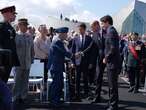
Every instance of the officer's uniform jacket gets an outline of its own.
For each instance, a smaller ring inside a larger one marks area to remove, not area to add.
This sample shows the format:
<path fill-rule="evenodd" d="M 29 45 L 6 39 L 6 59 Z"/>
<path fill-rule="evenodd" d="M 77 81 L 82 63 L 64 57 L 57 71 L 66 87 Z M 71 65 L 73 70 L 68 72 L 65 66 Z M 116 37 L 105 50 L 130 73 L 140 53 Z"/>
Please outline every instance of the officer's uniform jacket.
<path fill-rule="evenodd" d="M 23 69 L 30 69 L 30 67 L 34 57 L 34 50 L 32 35 L 31 37 L 28 33 L 24 33 L 18 32 L 16 35 L 16 37 L 15 42 L 16 40 L 17 53 L 19 58 L 20 64 L 20 68 Z"/>
<path fill-rule="evenodd" d="M 0 25 L 0 48 L 3 49 L 7 49 L 11 51 L 12 53 L 12 66 L 19 66 L 20 65 L 19 62 L 17 54 L 16 47 L 15 38 L 16 34 L 14 28 L 11 26 L 12 25 L 6 22 L 1 22 Z M 4 62 L 6 66 L 7 64 L 8 66 L 6 58 Z"/>
<path fill-rule="evenodd" d="M 48 69 L 51 71 L 60 72 L 58 73 L 65 71 L 64 62 L 65 64 L 65 57 L 71 58 L 72 56 L 73 55 L 69 52 L 70 51 L 66 49 L 63 41 L 58 37 L 57 39 L 52 42 L 49 52 L 49 55 L 48 59 L 49 57 L 48 62 Z"/>

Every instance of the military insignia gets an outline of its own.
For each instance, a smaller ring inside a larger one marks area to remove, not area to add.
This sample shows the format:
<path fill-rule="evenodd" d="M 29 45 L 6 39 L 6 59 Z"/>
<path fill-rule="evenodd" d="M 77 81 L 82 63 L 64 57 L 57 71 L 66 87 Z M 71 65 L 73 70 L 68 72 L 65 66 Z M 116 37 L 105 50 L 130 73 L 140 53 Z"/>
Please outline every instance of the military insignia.
<path fill-rule="evenodd" d="M 12 34 L 12 30 L 8 29 L 10 30 L 8 30 L 10 34 Z"/>
<path fill-rule="evenodd" d="M 11 39 L 15 38 L 13 37 L 13 33 L 12 30 L 9 29 L 8 31 L 10 34 L 10 39 Z"/>
<path fill-rule="evenodd" d="M 135 47 L 135 50 L 141 50 L 141 45 L 140 47 L 139 45 Z"/>

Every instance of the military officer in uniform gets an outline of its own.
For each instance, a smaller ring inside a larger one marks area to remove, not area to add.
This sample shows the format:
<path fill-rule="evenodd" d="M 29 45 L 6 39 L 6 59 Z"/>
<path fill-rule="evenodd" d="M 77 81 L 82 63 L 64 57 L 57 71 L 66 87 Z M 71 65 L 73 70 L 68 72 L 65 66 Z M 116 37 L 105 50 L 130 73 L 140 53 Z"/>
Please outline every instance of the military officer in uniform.
<path fill-rule="evenodd" d="M 109 108 L 106 110 L 118 110 L 118 75 L 120 71 L 121 65 L 120 57 L 119 44 L 119 38 L 118 34 L 116 30 L 112 25 L 113 25 L 113 20 L 111 16 L 107 15 L 105 16 L 100 19 L 101 23 L 101 25 L 102 25 L 104 29 L 106 29 L 105 43 L 105 47 L 104 54 L 105 52 L 105 57 L 102 62 L 106 64 L 107 72 L 108 81 L 109 87 Z"/>
<path fill-rule="evenodd" d="M 34 54 L 33 42 L 32 35 L 31 35 L 27 33 L 28 27 L 29 23 L 28 25 L 28 21 L 26 18 L 22 18 L 18 20 L 18 24 L 19 30 L 17 34 L 16 35 L 16 39 L 15 37 L 17 52 L 20 63 L 20 66 L 17 67 L 17 65 L 14 69 L 15 73 L 15 82 L 13 92 L 14 98 L 13 96 L 14 101 L 22 102 L 26 101 L 27 98 L 28 88 L 29 74 L 32 62 L 33 62 Z"/>
<path fill-rule="evenodd" d="M 53 40 L 49 51 L 48 68 L 50 70 L 51 76 L 53 80 L 50 87 L 50 101 L 52 106 L 55 107 L 59 107 L 61 104 L 60 100 L 62 92 L 63 86 L 63 73 L 65 69 L 64 65 L 65 59 L 65 57 L 71 58 L 72 56 L 72 55 L 67 48 L 64 43 L 65 39 L 66 41 L 68 30 L 70 30 L 66 27 L 64 27 L 56 29 L 56 33 L 58 33 L 58 35 L 55 40 Z"/>
<path fill-rule="evenodd" d="M 0 77 L 0 79 L 6 83 L 7 83 L 12 67 L 13 66 L 19 66 L 19 62 L 16 50 L 15 37 L 16 34 L 14 29 L 11 25 L 11 22 L 15 21 L 16 15 L 17 13 L 15 11 L 15 6 L 8 6 L 10 7 L 6 7 L 0 10 L 1 13 L 4 19 L 4 21 L 0 23 L 0 48 L 2 49 L 6 49 L 10 51 L 12 56 L 12 61 L 11 65 L 9 64 L 8 63 L 7 59 L 4 58 L 4 63 L 3 61 L 5 69 L 3 75 L 1 72 Z"/>
<path fill-rule="evenodd" d="M 132 92 L 137 93 L 139 88 L 140 76 L 140 69 L 142 69 L 141 67 L 143 66 L 142 61 L 145 56 L 144 50 L 145 52 L 144 45 L 141 41 L 138 40 L 139 35 L 138 37 L 138 33 L 132 33 L 131 37 L 131 41 L 129 41 L 128 46 L 127 62 L 128 71 L 129 77 L 130 87 L 128 91 L 128 92 Z"/>
<path fill-rule="evenodd" d="M 0 48 L 1 50 L 4 49 L 12 55 L 12 58 L 7 58 L 7 57 L 2 55 L 1 62 L 2 66 L 4 66 L 4 68 L 2 72 L 0 72 L 0 109 L 3 110 L 11 110 L 12 108 L 12 96 L 10 91 L 6 84 L 8 80 L 11 70 L 12 66 L 19 66 L 19 62 L 16 51 L 15 36 L 15 31 L 13 27 L 11 26 L 11 22 L 15 21 L 16 16 L 15 7 L 16 6 L 8 6 L 10 7 L 6 7 L 2 9 L 0 9 L 0 11 L 4 19 L 4 21 L 2 22 L 0 22 Z M 8 60 L 12 59 L 12 62 Z"/>

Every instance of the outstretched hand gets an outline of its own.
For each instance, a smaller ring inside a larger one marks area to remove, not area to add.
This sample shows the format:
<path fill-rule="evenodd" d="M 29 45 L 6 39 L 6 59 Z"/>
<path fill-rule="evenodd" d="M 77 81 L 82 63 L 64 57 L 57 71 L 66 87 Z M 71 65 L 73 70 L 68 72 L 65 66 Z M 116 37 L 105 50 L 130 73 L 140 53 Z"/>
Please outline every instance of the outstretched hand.
<path fill-rule="evenodd" d="M 105 64 L 107 63 L 107 62 L 105 58 L 103 60 L 104 65 Z"/>
<path fill-rule="evenodd" d="M 75 52 L 75 58 L 77 59 L 81 57 L 81 52 L 77 52 L 76 54 Z"/>

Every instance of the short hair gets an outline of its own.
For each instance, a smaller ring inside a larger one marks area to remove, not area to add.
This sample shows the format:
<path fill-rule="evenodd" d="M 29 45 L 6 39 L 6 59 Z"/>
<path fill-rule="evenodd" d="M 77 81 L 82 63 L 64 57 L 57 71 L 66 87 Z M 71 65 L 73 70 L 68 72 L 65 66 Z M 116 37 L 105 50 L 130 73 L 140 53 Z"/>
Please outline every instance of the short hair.
<path fill-rule="evenodd" d="M 103 17 L 99 20 L 102 22 L 106 23 L 107 22 L 111 25 L 113 25 L 113 20 L 111 16 L 109 15 L 107 15 Z"/>
<path fill-rule="evenodd" d="M 96 25 L 94 24 L 100 25 L 98 21 L 96 21 L 98 20 L 94 21 L 90 24 L 92 25 Z"/>
<path fill-rule="evenodd" d="M 78 26 L 85 29 L 86 31 L 86 24 L 84 23 L 82 23 Z"/>
<path fill-rule="evenodd" d="M 133 32 L 132 35 L 138 36 L 140 35 L 136 32 Z"/>
<path fill-rule="evenodd" d="M 38 31 L 40 32 L 42 28 L 47 28 L 45 24 L 41 24 L 40 26 L 39 24 Z"/>
<path fill-rule="evenodd" d="M 49 30 L 52 31 L 55 29 L 52 27 L 50 27 Z"/>

